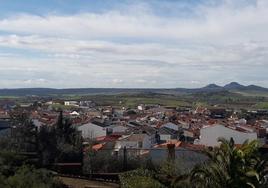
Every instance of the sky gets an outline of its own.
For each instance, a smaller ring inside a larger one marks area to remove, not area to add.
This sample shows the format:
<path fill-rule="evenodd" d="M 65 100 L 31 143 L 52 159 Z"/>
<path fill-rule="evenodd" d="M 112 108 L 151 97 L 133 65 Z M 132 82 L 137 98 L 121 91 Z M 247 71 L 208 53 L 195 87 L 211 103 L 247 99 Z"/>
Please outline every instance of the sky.
<path fill-rule="evenodd" d="M 214 83 L 221 85 L 234 81 L 247 85 L 253 84 L 268 87 L 268 0 L 86 0 L 48 0 L 44 1 L 36 0 L 0 0 L 0 88 L 24 88 L 39 87 L 62 88 L 174 88 L 182 87 L 195 88 Z"/>

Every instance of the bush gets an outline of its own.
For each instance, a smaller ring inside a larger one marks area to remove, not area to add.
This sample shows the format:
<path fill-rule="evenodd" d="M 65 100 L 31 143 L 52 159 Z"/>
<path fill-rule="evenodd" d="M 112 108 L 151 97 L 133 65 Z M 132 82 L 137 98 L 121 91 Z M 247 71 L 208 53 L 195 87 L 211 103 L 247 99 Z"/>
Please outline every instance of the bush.
<path fill-rule="evenodd" d="M 119 178 L 120 178 L 121 186 L 123 188 L 163 188 L 166 187 L 163 185 L 155 179 L 154 178 L 154 173 L 151 171 L 144 169 L 136 169 L 138 170 L 131 171 L 121 174 Z"/>
<path fill-rule="evenodd" d="M 41 169 L 36 169 L 30 166 L 22 166 L 17 170 L 13 176 L 6 177 L 0 176 L 0 186 L 4 188 L 63 188 L 64 186 L 59 180 L 55 179 L 49 171 Z"/>

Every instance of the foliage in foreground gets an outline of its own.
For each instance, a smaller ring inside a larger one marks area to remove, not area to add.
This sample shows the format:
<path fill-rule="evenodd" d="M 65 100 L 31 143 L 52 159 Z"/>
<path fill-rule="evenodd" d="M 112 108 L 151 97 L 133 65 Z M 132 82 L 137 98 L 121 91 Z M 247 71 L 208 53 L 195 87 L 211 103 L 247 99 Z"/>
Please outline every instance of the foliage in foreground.
<path fill-rule="evenodd" d="M 172 187 L 177 188 L 181 187 L 188 188 L 237 188 L 263 188 L 268 187 L 267 177 L 268 173 L 267 164 L 267 160 L 262 158 L 258 151 L 258 142 L 256 141 L 246 142 L 237 148 L 232 138 L 230 141 L 224 139 L 219 139 L 221 145 L 212 149 L 207 149 L 203 152 L 208 156 L 209 160 L 202 164 L 198 165 L 188 174 L 173 173 L 175 172 L 174 168 L 180 168 L 173 162 L 173 169 L 169 164 L 168 168 L 161 168 L 164 169 L 169 169 L 168 172 L 162 170 L 156 171 L 152 171 L 141 169 L 125 173 L 120 176 L 121 186 L 125 188 L 152 187 Z"/>
<path fill-rule="evenodd" d="M 0 187 L 3 188 L 63 188 L 64 186 L 58 180 L 53 177 L 53 174 L 49 171 L 42 169 L 36 169 L 34 166 L 30 165 L 28 160 L 24 157 L 15 152 L 7 151 L 8 150 L 3 150 L 1 151 L 0 152 Z"/>
<path fill-rule="evenodd" d="M 160 183 L 156 178 L 155 174 L 151 171 L 144 169 L 138 169 L 136 170 L 127 172 L 121 175 L 120 174 L 120 178 L 121 186 L 124 188 L 139 188 L 141 187 L 148 188 L 152 187 L 157 188 L 161 188 L 166 187 Z"/>
<path fill-rule="evenodd" d="M 185 188 L 189 187 L 189 178 L 188 174 L 183 174 L 180 167 L 182 162 L 178 161 L 171 161 L 169 160 L 164 162 L 154 169 L 149 170 L 147 169 L 141 168 L 121 174 L 120 177 L 121 187 L 126 188 L 138 188 L 142 187 L 149 188 L 153 187 L 162 188 L 172 187 L 175 188 Z M 178 185 L 177 181 L 180 180 Z"/>
<path fill-rule="evenodd" d="M 16 170 L 14 175 L 6 177 L 7 176 L 1 175 L 0 176 L 0 187 L 3 188 L 62 188 L 64 187 L 61 182 L 56 179 L 55 180 L 50 172 L 43 169 L 35 169 L 34 167 L 28 166 L 22 166 Z"/>
<path fill-rule="evenodd" d="M 193 169 L 191 176 L 191 181 L 195 186 L 193 187 L 221 188 L 223 187 L 238 188 L 242 187 L 247 188 L 268 187 L 266 176 L 268 175 L 267 166 L 267 160 L 262 159 L 258 151 L 258 142 L 256 141 L 246 142 L 237 148 L 232 138 L 230 141 L 223 139 L 218 139 L 221 143 L 220 147 L 216 147 L 212 150 L 206 150 L 205 153 L 210 159 L 208 163 L 202 164 Z"/>

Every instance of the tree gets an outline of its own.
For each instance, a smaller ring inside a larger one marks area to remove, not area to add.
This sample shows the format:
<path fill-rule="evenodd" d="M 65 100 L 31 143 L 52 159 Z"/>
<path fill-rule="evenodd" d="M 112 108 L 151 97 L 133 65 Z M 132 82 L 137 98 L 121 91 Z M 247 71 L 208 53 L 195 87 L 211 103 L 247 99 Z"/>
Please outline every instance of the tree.
<path fill-rule="evenodd" d="M 47 166 L 54 163 L 57 156 L 58 151 L 57 150 L 57 140 L 56 129 L 53 127 L 45 126 L 41 126 L 38 135 L 39 142 L 38 145 L 38 151 L 40 158 L 41 166 Z"/>
<path fill-rule="evenodd" d="M 37 129 L 31 120 L 29 112 L 25 111 L 21 109 L 15 109 L 11 114 L 12 134 L 12 141 L 11 139 L 12 144 L 12 148 L 9 148 L 15 150 L 16 150 L 20 152 L 35 152 L 37 149 Z"/>
<path fill-rule="evenodd" d="M 204 187 L 209 188 L 223 188 L 228 187 L 232 188 L 249 187 L 255 188 L 260 187 L 265 187 L 268 185 L 265 179 L 265 175 L 267 175 L 267 171 L 265 171 L 266 165 L 266 160 L 262 160 L 258 152 L 258 144 L 257 140 L 249 142 L 247 141 L 239 147 L 235 146 L 234 140 L 227 141 L 226 139 L 220 138 L 221 145 L 212 149 L 206 149 L 205 152 L 209 159 L 206 163 L 196 166 L 193 170 L 191 174 L 191 183 L 196 187 L 200 188 Z"/>
<path fill-rule="evenodd" d="M 41 127 L 38 135 L 39 141 L 39 150 L 42 160 L 43 165 L 47 165 L 59 162 L 82 162 L 82 140 L 81 135 L 68 119 L 64 119 L 61 111 L 59 115 L 58 120 L 55 126 L 50 127 L 46 126 Z"/>

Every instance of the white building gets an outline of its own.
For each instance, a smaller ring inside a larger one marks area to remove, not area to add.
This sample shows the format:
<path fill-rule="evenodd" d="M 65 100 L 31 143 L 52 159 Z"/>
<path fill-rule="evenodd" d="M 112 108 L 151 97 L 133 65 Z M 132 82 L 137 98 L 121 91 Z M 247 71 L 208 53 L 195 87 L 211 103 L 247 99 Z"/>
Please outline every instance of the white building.
<path fill-rule="evenodd" d="M 177 131 L 173 129 L 171 129 L 167 127 L 161 127 L 158 131 L 158 133 L 160 137 L 160 141 L 165 141 L 165 142 L 169 141 L 173 139 L 177 139 L 178 137 L 178 131 Z"/>
<path fill-rule="evenodd" d="M 78 106 L 78 102 L 76 101 L 64 101 L 64 105 L 67 106 Z"/>
<path fill-rule="evenodd" d="M 138 105 L 137 108 L 138 110 L 143 111 L 145 108 L 145 106 L 143 105 Z"/>
<path fill-rule="evenodd" d="M 120 149 L 126 147 L 126 148 L 141 149 L 148 149 L 152 147 L 152 141 L 150 136 L 146 134 L 130 134 L 132 135 L 125 136 L 116 141 L 115 149 Z"/>
<path fill-rule="evenodd" d="M 219 145 L 218 138 L 224 138 L 228 140 L 230 140 L 230 138 L 233 138 L 236 145 L 237 144 L 242 144 L 247 140 L 251 141 L 257 139 L 257 133 L 252 131 L 246 131 L 248 130 L 243 131 L 239 131 L 232 128 L 226 127 L 222 125 L 218 124 L 217 124 L 210 126 L 206 126 L 200 129 L 200 138 L 193 143 L 202 145 L 211 146 L 215 146 Z"/>
<path fill-rule="evenodd" d="M 97 137 L 106 136 L 107 134 L 107 127 L 103 125 L 99 124 L 92 123 L 88 123 L 83 125 L 82 125 L 78 127 L 78 130 L 82 132 L 82 137 L 85 138 L 93 139 Z"/>

